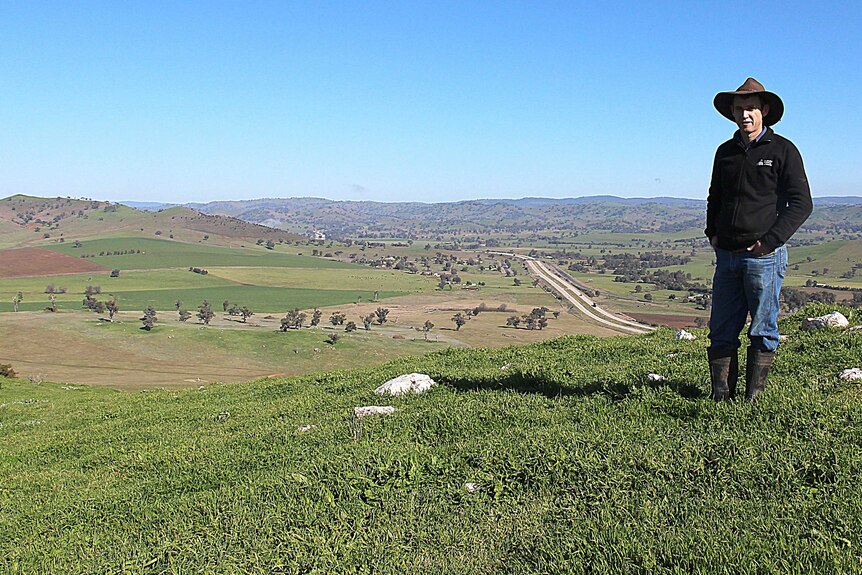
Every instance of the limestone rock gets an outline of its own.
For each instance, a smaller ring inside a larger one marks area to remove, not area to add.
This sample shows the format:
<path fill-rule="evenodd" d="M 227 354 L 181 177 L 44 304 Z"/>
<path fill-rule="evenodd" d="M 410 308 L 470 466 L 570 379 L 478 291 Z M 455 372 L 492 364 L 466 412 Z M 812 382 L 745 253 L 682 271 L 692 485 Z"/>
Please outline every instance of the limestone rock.
<path fill-rule="evenodd" d="M 695 340 L 696 336 L 691 333 L 685 330 L 681 329 L 676 333 L 676 339 L 683 340 Z"/>
<path fill-rule="evenodd" d="M 395 412 L 397 408 L 390 406 L 363 406 L 361 407 L 354 407 L 354 415 L 359 418 L 371 415 L 388 415 Z"/>
<path fill-rule="evenodd" d="M 310 431 L 316 428 L 316 425 L 308 424 L 310 425 L 304 425 L 299 427 L 297 430 L 300 433 L 305 433 Z"/>
<path fill-rule="evenodd" d="M 464 484 L 465 489 L 470 493 L 475 493 L 479 488 L 478 484 L 473 482 L 468 482 Z"/>
<path fill-rule="evenodd" d="M 662 375 L 653 373 L 651 373 L 647 375 L 647 380 L 651 382 L 661 382 L 668 381 L 666 377 Z"/>
<path fill-rule="evenodd" d="M 846 381 L 853 381 L 862 380 L 862 369 L 858 368 L 844 369 L 839 376 L 840 379 Z"/>
<path fill-rule="evenodd" d="M 396 396 L 405 395 L 410 393 L 419 394 L 423 393 L 429 390 L 435 383 L 431 377 L 425 374 L 417 373 L 412 373 L 397 377 L 388 381 L 375 389 L 375 393 L 379 395 L 387 395 Z"/>
<path fill-rule="evenodd" d="M 848 326 L 849 322 L 845 316 L 839 312 L 835 311 L 828 315 L 804 319 L 801 328 L 803 330 L 811 330 L 827 328 L 843 328 Z"/>

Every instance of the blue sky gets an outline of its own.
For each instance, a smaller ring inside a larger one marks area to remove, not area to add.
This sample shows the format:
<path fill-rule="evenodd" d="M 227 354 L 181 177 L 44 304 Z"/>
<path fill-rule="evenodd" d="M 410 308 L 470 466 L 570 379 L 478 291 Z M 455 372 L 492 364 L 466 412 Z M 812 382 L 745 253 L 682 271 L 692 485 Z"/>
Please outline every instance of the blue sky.
<path fill-rule="evenodd" d="M 862 195 L 862 38 L 862 2 L 687 2 L 471 1 L 329 2 L 325 1 L 225 2 L 28 2 L 0 0 L 0 197 L 17 193 L 122 200 L 182 202 L 301 196 L 388 201 L 449 201 L 474 198 L 569 197 L 589 195 L 705 197 L 713 151 L 736 128 L 711 107 L 714 93 L 737 88 L 750 74 L 783 98 L 787 112 L 775 130 L 793 140 L 803 153 L 814 196 Z"/>

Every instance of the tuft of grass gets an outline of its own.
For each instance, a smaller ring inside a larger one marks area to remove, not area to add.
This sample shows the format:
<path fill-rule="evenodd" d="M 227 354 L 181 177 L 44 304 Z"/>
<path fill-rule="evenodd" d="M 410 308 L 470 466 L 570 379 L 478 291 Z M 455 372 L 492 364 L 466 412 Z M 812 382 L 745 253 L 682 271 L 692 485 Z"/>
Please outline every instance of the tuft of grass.
<path fill-rule="evenodd" d="M 402 358 L 376 368 L 209 387 L 197 390 L 132 393 L 5 379 L 0 390 L 0 568 L 3 572 L 260 573 L 763 573 L 858 572 L 862 563 L 862 494 L 857 486 L 862 467 L 862 408 L 858 384 L 837 379 L 842 368 L 862 365 L 862 333 L 841 331 L 799 332 L 799 315 L 784 321 L 782 331 L 790 336 L 779 353 L 767 392 L 757 404 L 710 402 L 703 331 L 696 341 L 678 341 L 668 329 L 637 337 L 566 337 L 528 346 L 491 350 L 449 349 L 418 358 Z M 380 398 L 372 390 L 389 378 L 415 371 L 428 373 L 440 384 L 422 397 Z M 353 406 L 387 404 L 399 408 L 393 416 L 355 419 Z M 664 375 L 666 381 L 650 382 L 649 373 Z"/>

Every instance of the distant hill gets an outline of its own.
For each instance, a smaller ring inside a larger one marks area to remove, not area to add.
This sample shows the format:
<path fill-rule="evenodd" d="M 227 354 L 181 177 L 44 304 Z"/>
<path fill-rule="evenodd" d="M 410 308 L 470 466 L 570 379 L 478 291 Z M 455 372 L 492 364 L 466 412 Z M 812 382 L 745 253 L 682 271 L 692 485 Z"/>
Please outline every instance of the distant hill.
<path fill-rule="evenodd" d="M 294 241 L 301 238 L 286 231 L 231 217 L 202 213 L 187 207 L 175 207 L 155 212 L 144 211 L 120 204 L 90 200 L 66 198 L 44 198 L 20 195 L 0 199 L 0 248 L 79 240 L 110 235 L 157 237 L 186 242 L 206 241 L 217 244 L 238 240 L 255 241 L 259 239 L 278 241 Z"/>
<path fill-rule="evenodd" d="M 611 195 L 560 199 L 535 197 L 516 199 L 484 199 L 439 203 L 351 201 L 336 201 L 319 198 L 270 198 L 236 201 L 222 201 L 187 205 L 204 213 L 223 215 L 305 234 L 316 229 L 335 237 L 445 237 L 455 234 L 490 234 L 504 232 L 536 232 L 556 229 L 628 233 L 673 232 L 702 228 L 706 204 L 704 199 L 670 198 L 620 198 Z M 858 209 L 862 209 L 862 197 L 815 197 L 816 212 L 806 225 L 818 231 L 832 227 L 835 222 L 840 222 L 843 229 L 852 224 Z"/>

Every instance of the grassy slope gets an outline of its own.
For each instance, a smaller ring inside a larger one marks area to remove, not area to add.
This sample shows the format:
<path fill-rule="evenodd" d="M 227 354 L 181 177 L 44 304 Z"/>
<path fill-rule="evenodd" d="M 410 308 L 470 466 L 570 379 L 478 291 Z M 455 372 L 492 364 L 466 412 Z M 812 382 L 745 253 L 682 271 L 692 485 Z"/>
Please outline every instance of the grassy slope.
<path fill-rule="evenodd" d="M 667 330 L 640 337 L 600 339 L 569 337 L 524 347 L 495 350 L 454 350 L 395 361 L 378 368 L 176 392 L 128 393 L 6 380 L 0 390 L 0 508 L 0 569 L 5 572 L 266 573 L 528 573 L 849 572 L 860 569 L 862 504 L 857 478 L 862 471 L 860 386 L 837 380 L 840 369 L 862 365 L 862 333 L 797 333 L 799 316 L 782 324 L 790 336 L 777 361 L 769 390 L 758 404 L 717 405 L 706 399 L 705 341 L 680 342 Z M 443 384 L 424 397 L 397 399 L 377 398 L 371 390 L 390 377 L 412 371 L 425 371 Z M 401 410 L 391 417 L 356 420 L 349 415 L 353 405 L 392 404 Z M 668 376 L 668 383 L 647 384 L 650 371 Z M 307 423 L 318 427 L 302 435 L 296 428 Z M 464 482 L 478 483 L 478 492 L 468 493 Z"/>

